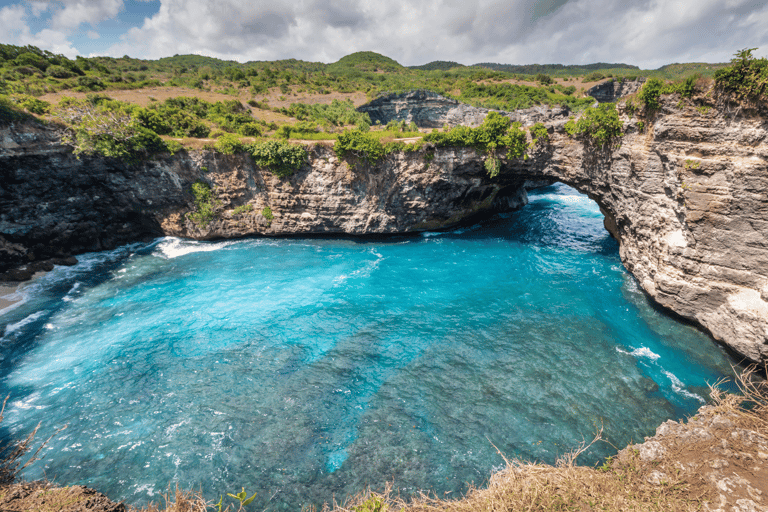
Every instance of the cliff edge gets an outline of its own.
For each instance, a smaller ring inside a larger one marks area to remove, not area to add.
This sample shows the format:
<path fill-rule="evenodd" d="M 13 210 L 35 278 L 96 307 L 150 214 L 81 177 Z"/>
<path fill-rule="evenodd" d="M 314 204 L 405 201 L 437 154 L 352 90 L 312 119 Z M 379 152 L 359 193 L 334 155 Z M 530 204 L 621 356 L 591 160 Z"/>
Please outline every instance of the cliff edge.
<path fill-rule="evenodd" d="M 500 175 L 490 178 L 483 165 L 487 155 L 469 148 L 436 148 L 428 144 L 416 151 L 393 153 L 373 164 L 357 158 L 339 159 L 330 148 L 320 143 L 310 148 L 307 162 L 292 176 L 281 179 L 256 165 L 248 154 L 224 155 L 209 151 L 181 152 L 132 165 L 112 159 L 92 157 L 76 158 L 67 147 L 60 145 L 53 127 L 13 123 L 0 128 L 0 271 L 42 259 L 105 249 L 140 238 L 171 235 L 203 240 L 258 235 L 274 236 L 324 234 L 366 235 L 443 229 L 477 216 L 519 208 L 527 202 L 526 187 L 560 180 L 595 199 L 605 215 L 605 226 L 619 241 L 622 262 L 655 301 L 705 329 L 740 355 L 752 361 L 768 362 L 768 125 L 764 109 L 737 109 L 715 101 L 709 92 L 687 100 L 673 94 L 662 98 L 661 107 L 642 124 L 621 106 L 624 136 L 610 147 L 596 147 L 566 134 L 567 110 L 555 108 L 542 117 L 549 133 L 549 143 L 535 145 L 527 159 L 501 159 Z M 198 181 L 211 189 L 212 219 L 196 223 L 187 215 L 198 207 L 191 186 Z"/>

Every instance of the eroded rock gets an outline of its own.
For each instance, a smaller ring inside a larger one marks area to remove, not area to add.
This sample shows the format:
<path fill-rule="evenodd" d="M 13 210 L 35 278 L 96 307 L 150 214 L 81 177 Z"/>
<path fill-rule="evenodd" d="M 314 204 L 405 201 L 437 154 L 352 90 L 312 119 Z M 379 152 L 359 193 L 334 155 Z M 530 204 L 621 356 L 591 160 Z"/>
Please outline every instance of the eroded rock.
<path fill-rule="evenodd" d="M 76 158 L 59 143 L 54 130 L 37 126 L 0 126 L 0 270 L 38 260 L 104 249 L 146 237 L 169 235 L 206 239 L 262 235 L 340 234 L 363 235 L 408 232 L 446 228 L 479 215 L 519 208 L 527 203 L 526 183 L 564 182 L 595 199 L 606 218 L 605 226 L 620 243 L 621 261 L 656 302 L 703 327 L 739 354 L 753 361 L 768 361 L 768 178 L 768 124 L 763 111 L 722 109 L 703 96 L 691 102 L 668 97 L 642 133 L 635 128 L 635 120 L 624 114 L 625 134 L 617 148 L 596 148 L 567 136 L 563 127 L 569 116 L 567 109 L 536 108 L 507 114 L 527 125 L 542 121 L 549 129 L 550 143 L 533 148 L 527 160 L 502 161 L 501 174 L 491 180 L 483 166 L 485 153 L 465 148 L 424 148 L 415 152 L 389 155 L 373 166 L 362 161 L 338 159 L 330 148 L 319 144 L 311 149 L 308 163 L 290 178 L 280 179 L 258 166 L 245 154 L 227 156 L 208 152 L 182 152 L 133 166 L 105 158 Z M 445 117 L 456 104 L 416 92 L 401 103 L 397 114 L 414 119 L 440 112 Z M 190 185 L 197 180 L 210 184 L 217 202 L 217 216 L 207 224 L 194 223 L 187 215 L 195 209 Z M 476 122 L 463 116 L 466 125 Z"/>

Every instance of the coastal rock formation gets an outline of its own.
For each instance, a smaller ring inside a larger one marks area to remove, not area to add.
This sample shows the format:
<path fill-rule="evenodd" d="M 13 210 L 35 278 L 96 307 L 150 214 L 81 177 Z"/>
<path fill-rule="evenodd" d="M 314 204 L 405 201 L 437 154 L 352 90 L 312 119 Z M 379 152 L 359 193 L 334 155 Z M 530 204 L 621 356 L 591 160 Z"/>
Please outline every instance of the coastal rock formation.
<path fill-rule="evenodd" d="M 550 132 L 549 144 L 535 146 L 527 160 L 502 161 L 501 175 L 491 180 L 482 165 L 486 155 L 471 149 L 425 147 L 415 152 L 392 154 L 373 166 L 357 159 L 339 160 L 330 148 L 321 144 L 311 147 L 308 162 L 290 178 L 280 179 L 256 165 L 247 154 L 223 155 L 207 151 L 184 152 L 135 165 L 102 158 L 75 158 L 66 147 L 59 146 L 53 129 L 23 125 L 0 127 L 0 271 L 34 260 L 106 248 L 143 237 L 172 235 L 201 239 L 262 235 L 348 234 L 361 235 L 409 232 L 445 228 L 479 215 L 518 208 L 526 203 L 526 187 L 559 180 L 589 195 L 605 214 L 605 226 L 619 241 L 622 262 L 655 301 L 704 328 L 748 360 L 768 361 L 768 166 L 768 126 L 764 112 L 719 108 L 708 95 L 681 102 L 678 96 L 667 98 L 641 132 L 635 119 L 624 113 L 625 136 L 611 148 L 597 148 L 564 133 L 568 110 L 558 109 L 539 112 Z M 199 179 L 213 189 L 215 217 L 209 223 L 195 223 L 186 215 L 196 209 L 190 185 Z M 535 119 L 532 114 L 513 113 L 525 120 Z"/>
<path fill-rule="evenodd" d="M 705 503 L 704 510 L 715 512 L 738 510 L 761 511 L 768 510 L 768 438 L 752 426 L 748 425 L 750 417 L 742 412 L 728 407 L 702 406 L 694 417 L 685 422 L 667 421 L 658 427 L 654 436 L 646 438 L 645 442 L 630 446 L 620 451 L 613 462 L 615 466 L 628 465 L 645 475 L 648 483 L 658 486 L 669 486 L 683 480 L 698 492 L 711 497 L 709 502 Z"/>
<path fill-rule="evenodd" d="M 716 338 L 749 360 L 765 362 L 768 358 L 768 304 L 762 296 L 768 279 L 768 199 L 764 193 L 768 184 L 768 128 L 764 112 L 719 108 L 703 95 L 694 100 L 681 102 L 678 97 L 670 97 L 640 131 L 635 120 L 625 115 L 625 134 L 618 147 L 603 150 L 569 139 L 557 122 L 550 125 L 553 132 L 551 144 L 526 162 L 512 162 L 506 172 L 528 177 L 541 177 L 557 179 L 587 194 L 598 203 L 605 216 L 605 226 L 619 241 L 622 262 L 654 300 L 685 318 L 705 328 Z"/>
<path fill-rule="evenodd" d="M 391 121 L 399 121 L 414 122 L 418 127 L 427 128 L 439 128 L 445 125 L 454 126 L 458 125 L 477 126 L 482 123 L 489 110 L 469 106 L 427 90 L 416 90 L 404 93 L 383 96 L 357 108 L 359 112 L 367 113 L 373 123 L 379 123 L 385 125 Z"/>
<path fill-rule="evenodd" d="M 594 86 L 585 93 L 594 98 L 600 103 L 615 102 L 620 98 L 634 93 L 640 90 L 645 81 L 645 78 L 638 78 L 640 79 L 629 81 L 615 79 L 609 80 Z"/>
<path fill-rule="evenodd" d="M 423 90 L 416 90 L 400 94 L 392 94 L 383 96 L 357 108 L 359 112 L 367 113 L 373 122 L 385 125 L 392 121 L 414 122 L 419 128 L 440 128 L 446 126 L 452 127 L 461 125 L 475 127 L 480 125 L 491 110 L 470 106 L 432 92 Z M 512 112 L 496 111 L 511 118 L 513 122 L 520 122 L 524 125 L 549 121 L 563 116 L 568 117 L 569 112 L 567 108 L 549 108 L 541 105 Z"/>

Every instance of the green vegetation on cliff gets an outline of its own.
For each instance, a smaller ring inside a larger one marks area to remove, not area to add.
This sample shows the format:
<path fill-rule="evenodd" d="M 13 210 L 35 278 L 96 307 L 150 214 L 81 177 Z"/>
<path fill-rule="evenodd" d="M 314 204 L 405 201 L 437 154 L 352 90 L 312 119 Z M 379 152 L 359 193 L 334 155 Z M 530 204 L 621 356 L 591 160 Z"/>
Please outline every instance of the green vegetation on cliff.
<path fill-rule="evenodd" d="M 307 150 L 302 146 L 288 143 L 288 142 L 276 140 L 261 141 L 248 146 L 247 149 L 258 165 L 266 168 L 273 174 L 281 178 L 286 177 L 296 172 L 307 159 Z"/>
<path fill-rule="evenodd" d="M 85 92 L 141 89 L 151 87 L 180 87 L 236 95 L 283 95 L 287 102 L 290 97 L 300 95 L 363 92 L 369 99 L 385 92 L 401 92 L 414 89 L 428 89 L 473 105 L 509 109 L 541 104 L 553 105 L 560 104 L 576 107 L 578 77 L 589 80 L 613 77 L 657 76 L 668 79 L 696 74 L 711 75 L 719 65 L 696 65 L 649 71 L 638 70 L 635 66 L 601 63 L 581 66 L 537 65 L 516 66 L 495 64 L 465 66 L 452 62 L 439 62 L 408 68 L 385 56 L 372 52 L 356 52 L 332 64 L 314 63 L 291 59 L 275 61 L 254 61 L 242 63 L 194 55 L 178 55 L 157 60 L 144 60 L 127 57 L 78 57 L 74 60 L 31 46 L 0 45 L 0 94 L 22 94 L 37 96 L 64 91 Z M 553 76 L 561 79 L 556 84 Z M 536 82 L 547 86 L 534 86 Z"/>
<path fill-rule="evenodd" d="M 481 126 L 474 128 L 463 126 L 458 126 L 446 132 L 434 132 L 425 136 L 425 141 L 434 143 L 438 147 L 450 146 L 457 147 L 471 147 L 481 150 L 492 152 L 498 149 L 507 149 L 506 158 L 519 158 L 524 156 L 527 146 L 525 133 L 521 128 L 519 123 L 514 123 L 507 117 L 494 112 L 490 112 Z"/>
<path fill-rule="evenodd" d="M 586 110 L 583 115 L 576 120 L 572 119 L 566 123 L 565 129 L 568 134 L 573 137 L 580 137 L 588 144 L 597 147 L 604 148 L 609 147 L 612 143 L 622 135 L 622 124 L 614 103 L 606 103 L 593 108 Z"/>
<path fill-rule="evenodd" d="M 382 93 L 426 89 L 474 106 L 509 111 L 540 105 L 564 106 L 578 113 L 595 102 L 584 94 L 585 87 L 607 76 L 618 80 L 650 77 L 638 97 L 649 112 L 658 107 L 659 95 L 672 92 L 690 96 L 697 76 L 715 73 L 719 65 L 671 65 L 660 70 L 643 71 L 632 65 L 600 63 L 580 66 L 548 65 L 517 66 L 490 64 L 467 66 L 445 60 L 408 68 L 387 57 L 373 52 L 356 52 L 330 64 L 306 62 L 294 59 L 242 63 L 194 55 L 178 55 L 153 61 L 129 58 L 95 57 L 70 59 L 32 46 L 0 45 L 0 116 L 9 122 L 25 113 L 54 117 L 70 126 L 66 138 L 80 154 L 96 153 L 128 160 L 163 151 L 177 152 L 181 147 L 210 148 L 233 154 L 265 139 L 337 140 L 337 152 L 374 161 L 391 152 L 420 148 L 387 138 L 422 137 L 416 128 L 400 126 L 372 127 L 368 115 L 356 111 L 355 106 Z M 470 146 L 492 153 L 505 147 L 509 157 L 525 156 L 520 127 L 509 126 L 503 141 L 487 139 L 486 131 L 458 130 L 430 136 L 433 143 Z M 717 72 L 722 89 L 760 95 L 765 59 L 755 60 L 747 49 L 729 68 Z M 609 111 L 587 112 L 572 132 L 602 145 L 615 136 L 608 125 Z M 274 163 L 266 166 L 283 176 L 287 169 Z M 670 76 L 687 78 L 669 85 L 662 81 Z M 531 135 L 536 140 L 546 141 L 545 132 Z M 490 160 L 491 174 L 497 172 L 496 160 Z M 107 94 L 119 95 L 122 101 L 110 98 Z M 292 156 L 290 168 L 297 168 Z"/>
<path fill-rule="evenodd" d="M 733 94 L 742 99 L 761 99 L 765 98 L 768 85 L 768 58 L 755 59 L 752 53 L 757 48 L 738 50 L 731 62 L 732 66 L 718 70 L 715 74 L 715 82 L 722 91 Z"/>

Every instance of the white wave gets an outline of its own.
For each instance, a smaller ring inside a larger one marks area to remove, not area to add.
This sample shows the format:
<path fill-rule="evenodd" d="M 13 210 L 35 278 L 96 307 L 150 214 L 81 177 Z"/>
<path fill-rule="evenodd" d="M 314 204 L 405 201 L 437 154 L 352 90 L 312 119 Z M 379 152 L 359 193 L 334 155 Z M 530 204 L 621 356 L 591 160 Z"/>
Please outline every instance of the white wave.
<path fill-rule="evenodd" d="M 56 265 L 52 271 L 48 272 L 35 281 L 46 287 L 56 283 L 75 279 L 79 276 L 92 272 L 98 265 L 109 262 L 113 262 L 146 247 L 150 246 L 153 244 L 139 243 L 135 243 L 116 248 L 115 250 L 80 254 L 76 256 L 78 263 L 73 266 L 64 266 Z"/>
<path fill-rule="evenodd" d="M 694 393 L 692 393 L 686 390 L 683 383 L 672 373 L 665 370 L 663 372 L 670 380 L 672 389 L 677 393 L 688 398 L 694 399 L 702 403 L 706 403 L 705 402 L 704 398 Z"/>
<path fill-rule="evenodd" d="M 442 236 L 446 233 L 440 232 L 431 232 L 427 231 L 421 233 L 421 236 L 425 238 Z"/>
<path fill-rule="evenodd" d="M 150 484 L 143 484 L 135 486 L 134 494 L 140 494 L 145 493 L 150 497 L 155 495 L 156 493 L 154 486 Z M 149 466 L 145 465 L 145 468 Z"/>
<path fill-rule="evenodd" d="M 376 257 L 376 259 L 372 261 L 367 261 L 363 263 L 362 267 L 355 270 L 348 274 L 341 274 L 334 279 L 334 284 L 337 285 L 346 282 L 347 279 L 354 278 L 366 278 L 371 276 L 374 271 L 378 269 L 382 261 L 386 258 L 374 249 L 370 249 L 369 253 Z"/>
<path fill-rule="evenodd" d="M 544 200 L 554 202 L 588 204 L 592 204 L 593 202 L 587 195 L 572 195 L 550 194 L 532 194 L 528 197 L 530 201 L 535 201 Z"/>
<path fill-rule="evenodd" d="M 165 258 L 170 259 L 176 258 L 188 254 L 198 252 L 208 252 L 223 249 L 234 242 L 223 242 L 215 243 L 191 241 L 173 237 L 169 237 L 164 239 L 157 245 L 157 249 Z"/>
<path fill-rule="evenodd" d="M 649 349 L 645 347 L 638 348 L 630 352 L 625 351 L 617 347 L 616 350 L 621 353 L 631 355 L 635 357 L 645 357 L 650 359 L 654 361 L 660 358 L 660 356 Z"/>
<path fill-rule="evenodd" d="M 8 335 L 12 333 L 17 331 L 27 325 L 37 320 L 47 313 L 47 310 L 44 310 L 31 314 L 18 322 L 12 324 L 8 324 L 5 328 L 3 338 Z"/>
<path fill-rule="evenodd" d="M 76 282 L 73 286 L 62 299 L 62 300 L 67 302 L 71 302 L 74 300 L 73 295 L 80 288 L 81 284 L 80 282 Z"/>

